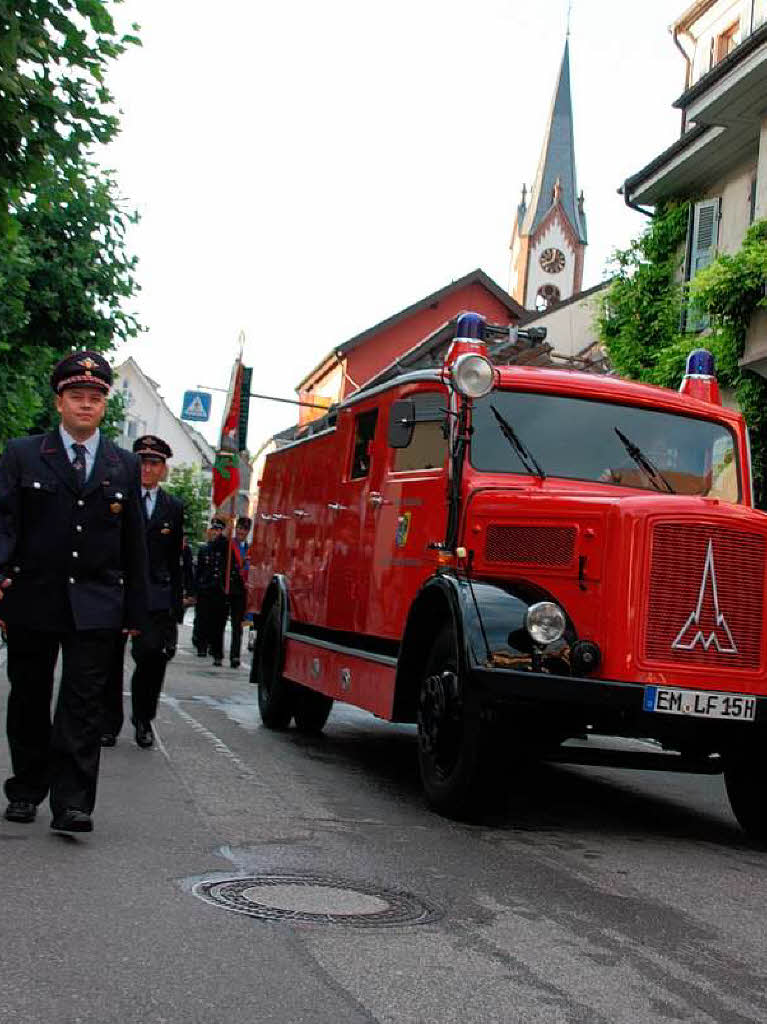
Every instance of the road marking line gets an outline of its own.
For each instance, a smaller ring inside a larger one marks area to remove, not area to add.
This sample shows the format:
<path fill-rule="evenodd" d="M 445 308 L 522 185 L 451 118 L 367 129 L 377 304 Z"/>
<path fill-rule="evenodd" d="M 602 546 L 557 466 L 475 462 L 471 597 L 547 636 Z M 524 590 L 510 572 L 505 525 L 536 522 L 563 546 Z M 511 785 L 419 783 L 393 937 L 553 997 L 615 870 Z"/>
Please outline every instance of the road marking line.
<path fill-rule="evenodd" d="M 170 707 L 190 726 L 210 742 L 217 752 L 223 755 L 245 775 L 262 789 L 270 789 L 264 783 L 262 778 L 218 737 L 182 708 L 176 698 L 162 694 L 160 699 L 162 703 L 166 704 Z M 166 758 L 170 761 L 170 756 L 160 737 L 155 724 L 155 729 L 158 741 L 158 745 Z"/>

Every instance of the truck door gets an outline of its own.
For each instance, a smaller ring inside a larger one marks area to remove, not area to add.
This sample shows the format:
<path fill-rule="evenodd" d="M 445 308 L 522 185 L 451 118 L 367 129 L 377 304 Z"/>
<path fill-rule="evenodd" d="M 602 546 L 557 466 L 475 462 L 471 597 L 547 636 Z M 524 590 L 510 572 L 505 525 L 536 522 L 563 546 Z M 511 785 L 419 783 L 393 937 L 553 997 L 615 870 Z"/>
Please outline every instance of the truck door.
<path fill-rule="evenodd" d="M 353 406 L 340 415 L 339 446 L 344 460 L 335 496 L 327 500 L 330 513 L 329 534 L 332 539 L 332 551 L 330 564 L 331 582 L 328 593 L 328 628 L 359 633 L 364 625 L 364 616 L 372 558 L 371 540 L 367 512 L 373 474 L 381 471 L 375 468 L 377 434 L 380 428 L 378 406 Z"/>
<path fill-rule="evenodd" d="M 380 441 L 375 447 L 380 458 L 373 464 L 366 519 L 366 545 L 373 549 L 362 628 L 367 634 L 394 639 L 401 638 L 408 609 L 420 586 L 438 567 L 437 552 L 428 545 L 444 539 L 446 526 L 447 460 L 448 445 L 443 430 L 448 399 L 445 390 L 404 391 L 391 395 L 392 399 L 412 399 L 414 410 L 413 434 L 407 447 L 394 449 L 388 445 L 388 420 L 391 414 L 391 404 L 384 410 L 386 422 L 379 425 Z"/>

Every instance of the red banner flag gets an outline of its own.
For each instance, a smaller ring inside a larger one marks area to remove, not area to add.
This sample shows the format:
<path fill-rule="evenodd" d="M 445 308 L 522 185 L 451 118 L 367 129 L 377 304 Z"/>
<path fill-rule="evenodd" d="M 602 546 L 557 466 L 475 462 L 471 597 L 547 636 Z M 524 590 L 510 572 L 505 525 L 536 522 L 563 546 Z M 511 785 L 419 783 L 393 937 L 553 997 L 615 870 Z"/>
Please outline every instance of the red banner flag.
<path fill-rule="evenodd" d="M 238 432 L 241 403 L 243 399 L 242 390 L 243 367 L 239 357 L 233 367 L 222 426 L 220 443 L 213 472 L 213 504 L 217 509 L 238 492 L 240 480 L 238 442 Z"/>

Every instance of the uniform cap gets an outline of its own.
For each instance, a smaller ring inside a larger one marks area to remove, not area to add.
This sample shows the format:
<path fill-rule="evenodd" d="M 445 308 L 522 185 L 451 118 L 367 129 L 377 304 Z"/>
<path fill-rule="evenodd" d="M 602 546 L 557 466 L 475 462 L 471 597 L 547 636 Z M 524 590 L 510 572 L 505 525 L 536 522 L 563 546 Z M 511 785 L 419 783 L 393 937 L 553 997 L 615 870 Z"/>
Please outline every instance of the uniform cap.
<path fill-rule="evenodd" d="M 154 435 L 144 435 L 136 440 L 133 445 L 133 452 L 138 455 L 159 459 L 166 460 L 172 457 L 173 453 L 169 445 L 162 439 Z"/>
<path fill-rule="evenodd" d="M 92 387 L 105 393 L 109 392 L 113 379 L 111 367 L 101 354 L 91 351 L 79 351 L 71 354 L 62 359 L 54 368 L 51 375 L 50 382 L 53 391 L 58 394 L 67 388 L 74 387 Z"/>
<path fill-rule="evenodd" d="M 213 517 L 211 521 L 211 527 L 215 528 L 226 529 L 226 524 L 224 520 L 218 517 Z"/>

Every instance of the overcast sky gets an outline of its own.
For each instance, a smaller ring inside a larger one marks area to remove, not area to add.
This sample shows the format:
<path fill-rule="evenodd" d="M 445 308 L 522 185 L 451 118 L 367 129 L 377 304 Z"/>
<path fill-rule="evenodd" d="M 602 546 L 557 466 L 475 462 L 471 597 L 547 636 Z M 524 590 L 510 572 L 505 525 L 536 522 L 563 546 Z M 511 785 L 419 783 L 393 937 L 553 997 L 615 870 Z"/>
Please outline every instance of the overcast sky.
<path fill-rule="evenodd" d="M 119 19 L 139 22 L 144 45 L 120 58 L 110 81 L 123 113 L 121 137 L 107 150 L 106 164 L 117 169 L 122 192 L 143 217 L 130 236 L 142 289 L 135 307 L 148 332 L 118 353 L 118 360 L 130 353 L 156 382 L 173 410 L 179 414 L 182 392 L 199 384 L 226 387 L 240 329 L 246 334 L 245 361 L 255 366 L 253 389 L 292 398 L 296 383 L 334 346 L 478 266 L 507 288 L 510 232 L 522 184 L 533 179 L 565 40 L 567 0 L 336 0 L 217 0 L 124 0 Z M 601 280 L 611 251 L 640 231 L 644 218 L 626 208 L 616 188 L 679 135 L 679 115 L 670 105 L 683 88 L 683 63 L 666 28 L 685 3 L 645 0 L 640 8 L 623 0 L 573 0 L 571 62 L 578 183 L 585 191 L 589 231 L 584 288 Z M 250 448 L 296 420 L 292 407 L 254 400 L 251 406 Z M 222 396 L 218 396 L 205 435 L 214 442 L 220 426 Z"/>

